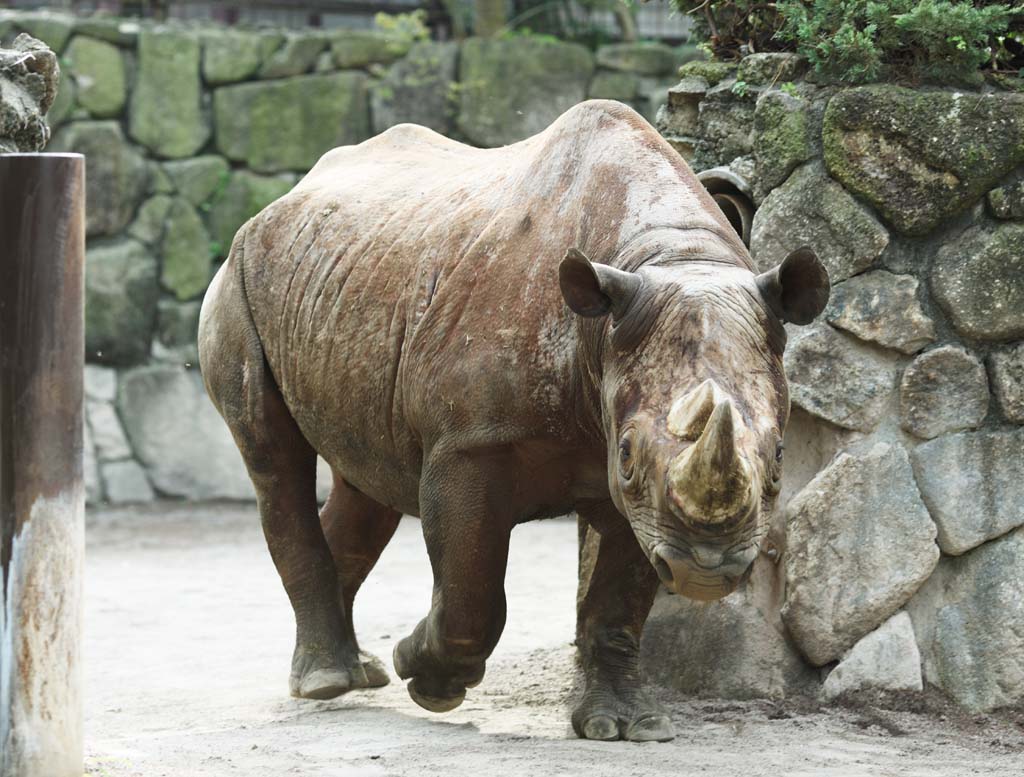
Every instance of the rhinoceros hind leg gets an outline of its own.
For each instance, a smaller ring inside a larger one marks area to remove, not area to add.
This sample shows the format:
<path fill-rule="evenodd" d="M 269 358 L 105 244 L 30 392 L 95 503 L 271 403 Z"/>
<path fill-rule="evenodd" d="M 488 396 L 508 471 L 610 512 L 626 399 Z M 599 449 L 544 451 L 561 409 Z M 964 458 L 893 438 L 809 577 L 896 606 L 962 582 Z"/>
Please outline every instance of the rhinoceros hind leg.
<path fill-rule="evenodd" d="M 251 319 L 239 274 L 243 237 L 240 232 L 228 262 L 219 272 L 204 302 L 200 325 L 200 353 L 204 378 L 210 396 L 229 427 L 244 460 L 257 494 L 262 524 L 270 553 L 292 606 L 296 621 L 296 642 L 289 685 L 293 695 L 317 699 L 332 698 L 352 688 L 367 685 L 367 678 L 337 593 L 338 577 L 330 550 L 320 525 L 315 492 L 316 454 L 301 433 L 289 411 L 267 365 L 260 340 Z"/>
<path fill-rule="evenodd" d="M 676 735 L 668 714 L 643 690 L 639 663 L 639 639 L 658 586 L 657 574 L 643 553 L 624 518 L 609 503 L 580 509 L 581 539 L 580 590 L 578 600 L 577 643 L 585 681 L 584 695 L 572 714 L 573 728 L 579 737 L 596 740 L 669 741 Z"/>
<path fill-rule="evenodd" d="M 347 619 L 347 627 L 354 637 L 353 608 L 356 595 L 396 530 L 401 518 L 401 513 L 377 502 L 348 484 L 338 472 L 333 472 L 333 487 L 329 497 L 320 514 L 320 521 L 337 569 L 340 605 Z M 382 661 L 361 650 L 359 655 L 365 677 L 365 685 L 362 677 L 358 678 L 361 687 L 372 688 L 385 686 L 391 681 Z"/>

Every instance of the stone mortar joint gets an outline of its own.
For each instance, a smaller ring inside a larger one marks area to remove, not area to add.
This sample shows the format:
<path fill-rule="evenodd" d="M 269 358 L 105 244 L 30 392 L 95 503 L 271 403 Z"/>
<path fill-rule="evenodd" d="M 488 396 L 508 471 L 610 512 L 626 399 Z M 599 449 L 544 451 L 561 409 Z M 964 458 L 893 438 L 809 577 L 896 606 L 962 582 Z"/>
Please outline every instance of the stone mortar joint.
<path fill-rule="evenodd" d="M 49 140 L 50 132 L 45 117 L 56 96 L 60 80 L 60 70 L 56 55 L 42 42 L 26 34 L 21 34 L 14 40 L 12 49 L 0 49 L 0 153 L 34 152 L 42 150 Z"/>

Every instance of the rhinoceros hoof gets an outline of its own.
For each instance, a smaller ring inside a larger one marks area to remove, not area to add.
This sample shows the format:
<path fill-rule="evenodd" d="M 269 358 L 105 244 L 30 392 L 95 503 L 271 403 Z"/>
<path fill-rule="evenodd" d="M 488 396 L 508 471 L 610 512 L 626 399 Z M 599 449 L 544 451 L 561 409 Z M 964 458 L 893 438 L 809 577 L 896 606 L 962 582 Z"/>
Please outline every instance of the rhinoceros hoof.
<path fill-rule="evenodd" d="M 301 677 L 294 675 L 290 678 L 290 688 L 292 696 L 300 698 L 323 700 L 335 698 L 352 689 L 353 685 L 350 673 L 345 670 L 328 668 L 313 670 Z"/>
<path fill-rule="evenodd" d="M 579 737 L 592 740 L 611 741 L 622 739 L 637 742 L 653 741 L 664 742 L 674 739 L 675 735 L 674 727 L 669 717 L 663 713 L 642 713 L 633 719 L 608 711 L 596 711 L 585 715 L 579 708 L 573 716 L 573 727 Z"/>
<path fill-rule="evenodd" d="M 413 701 L 426 710 L 437 713 L 449 712 L 461 705 L 465 698 L 465 690 L 453 696 L 436 696 L 429 693 L 421 692 L 419 688 L 421 684 L 417 678 L 413 678 L 407 685 L 408 692 Z"/>
<path fill-rule="evenodd" d="M 358 661 L 350 667 L 332 667 L 310 668 L 304 671 L 293 671 L 290 680 L 291 695 L 300 698 L 323 700 L 334 698 L 354 689 L 383 687 L 389 683 L 390 679 L 381 661 L 368 653 L 360 652 Z"/>

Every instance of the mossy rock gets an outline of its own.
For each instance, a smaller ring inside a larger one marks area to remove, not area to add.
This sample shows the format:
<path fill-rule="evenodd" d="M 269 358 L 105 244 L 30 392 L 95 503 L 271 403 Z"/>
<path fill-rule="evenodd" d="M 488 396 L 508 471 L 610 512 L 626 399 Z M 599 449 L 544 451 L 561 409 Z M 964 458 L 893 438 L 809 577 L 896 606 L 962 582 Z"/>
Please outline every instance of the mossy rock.
<path fill-rule="evenodd" d="M 588 91 L 588 96 L 593 99 L 607 99 L 625 101 L 630 101 L 637 97 L 640 87 L 639 78 L 633 73 L 610 70 L 601 70 L 596 73 L 591 81 Z"/>
<path fill-rule="evenodd" d="M 807 60 L 797 54 L 778 52 L 768 52 L 748 55 L 740 61 L 736 75 L 737 79 L 752 85 L 775 85 L 792 81 L 800 77 L 807 69 Z"/>
<path fill-rule="evenodd" d="M 202 60 L 202 71 L 204 80 L 211 85 L 219 85 L 241 81 L 253 76 L 263 63 L 268 45 L 268 39 L 273 41 L 274 47 L 280 44 L 282 37 L 276 34 L 268 35 L 255 32 L 216 29 L 204 32 L 202 40 L 203 51 Z"/>
<path fill-rule="evenodd" d="M 596 52 L 597 65 L 604 68 L 650 76 L 658 76 L 669 75 L 674 71 L 679 60 L 675 51 L 665 44 L 654 42 L 639 42 L 635 43 L 621 43 L 602 46 Z"/>
<path fill-rule="evenodd" d="M 320 54 L 327 47 L 327 40 L 321 33 L 293 33 L 286 36 L 281 46 L 268 58 L 259 71 L 259 77 L 265 79 L 286 77 L 304 74 L 313 69 Z"/>
<path fill-rule="evenodd" d="M 149 246 L 158 245 L 163 239 L 167 216 L 174 199 L 166 194 L 156 194 L 145 201 L 140 208 L 133 222 L 128 228 L 128 235 Z"/>
<path fill-rule="evenodd" d="M 781 185 L 798 165 L 812 157 L 814 153 L 814 143 L 811 133 L 810 104 L 806 99 L 771 89 L 758 99 L 754 115 L 754 154 L 757 165 L 759 187 L 766 191 Z"/>
<path fill-rule="evenodd" d="M 210 199 L 221 186 L 226 185 L 230 170 L 228 163 L 224 158 L 214 155 L 207 155 L 189 159 L 169 161 L 163 165 L 163 169 L 173 184 L 175 190 L 194 206 L 201 207 L 208 204 Z"/>
<path fill-rule="evenodd" d="M 825 159 L 830 173 L 854 194 L 873 205 L 899 231 L 909 235 L 924 235 L 975 203 L 991 186 L 1024 160 L 1024 95 L 1005 93 L 986 94 L 939 91 L 923 92 L 895 86 L 879 85 L 841 91 L 830 100 L 824 116 L 823 135 Z"/>
<path fill-rule="evenodd" d="M 249 168 L 259 172 L 308 171 L 325 152 L 337 146 L 359 143 L 370 136 L 370 126 L 367 75 L 357 72 L 339 73 L 302 76 L 265 82 L 251 83 L 218 88 L 214 95 L 214 115 L 218 150 L 230 159 L 246 163 Z"/>
<path fill-rule="evenodd" d="M 937 253 L 932 276 L 932 288 L 934 296 L 958 332 L 965 337 L 991 341 L 1008 341 L 1024 338 L 1024 225 L 1004 222 L 994 226 L 976 225 L 941 247 Z"/>
<path fill-rule="evenodd" d="M 680 78 L 696 77 L 703 78 L 710 86 L 714 86 L 734 75 L 737 67 L 734 63 L 729 63 L 701 60 L 692 60 L 679 67 L 678 74 Z"/>
<path fill-rule="evenodd" d="M 125 65 L 120 49 L 111 43 L 77 34 L 71 41 L 64 55 L 69 70 L 73 73 L 76 82 L 78 103 L 95 118 L 116 118 L 123 110 L 127 96 Z"/>
<path fill-rule="evenodd" d="M 76 107 L 76 85 L 68 70 L 63 70 L 60 75 L 60 80 L 56 96 L 46 115 L 46 121 L 53 132 L 70 118 Z"/>
<path fill-rule="evenodd" d="M 404 56 L 412 46 L 411 40 L 376 30 L 350 30 L 346 29 L 331 33 L 331 50 L 335 64 L 339 69 L 362 68 L 372 64 L 388 64 Z"/>
<path fill-rule="evenodd" d="M 117 234 L 128 225 L 137 206 L 147 190 L 150 179 L 150 172 L 145 159 L 126 141 L 117 122 L 112 120 L 74 122 L 68 123 L 56 134 L 48 147 L 48 151 L 82 153 L 86 159 L 86 223 L 88 236 Z"/>
<path fill-rule="evenodd" d="M 585 99 L 594 64 L 590 51 L 582 45 L 525 37 L 513 39 L 472 38 L 463 44 L 460 62 L 458 129 L 474 144 L 487 147 L 506 145 L 540 132 L 571 107 Z"/>
<path fill-rule="evenodd" d="M 94 15 L 90 17 L 81 17 L 77 19 L 75 26 L 75 33 L 111 43 L 121 47 L 132 47 L 136 44 L 140 26 L 136 20 L 124 19 Z"/>
<path fill-rule="evenodd" d="M 18 13 L 14 20 L 14 26 L 22 31 L 43 42 L 58 55 L 62 52 L 75 27 L 75 17 L 43 11 L 38 12 L 24 12 Z"/>
<path fill-rule="evenodd" d="M 181 301 L 191 299 L 205 291 L 211 277 L 211 250 L 209 236 L 201 219 L 193 206 L 185 198 L 178 197 L 172 201 L 166 215 L 166 223 L 160 249 L 162 260 L 161 282 L 164 288 L 171 292 Z"/>
<path fill-rule="evenodd" d="M 405 57 L 392 64 L 383 78 L 374 84 L 371 91 L 371 110 L 374 132 L 379 133 L 396 124 L 407 122 L 425 126 L 443 134 L 450 133 L 453 114 L 451 98 L 455 84 L 458 43 L 442 43 L 425 41 L 416 44 Z"/>
<path fill-rule="evenodd" d="M 200 77 L 201 43 L 194 32 L 172 28 L 145 29 L 140 33 L 138 45 L 138 72 L 130 103 L 129 134 L 160 157 L 179 158 L 191 156 L 204 146 L 211 132 L 202 108 L 202 93 Z"/>
<path fill-rule="evenodd" d="M 232 173 L 226 185 L 215 194 L 210 204 L 207 223 L 211 240 L 211 251 L 221 257 L 226 257 L 236 232 L 245 222 L 271 203 L 290 191 L 297 181 L 296 175 L 261 176 L 244 170 Z"/>
<path fill-rule="evenodd" d="M 119 366 L 127 366 L 144 362 L 149 358 L 151 340 L 156 321 L 156 305 L 159 294 L 156 259 L 150 250 L 135 240 L 122 239 L 92 245 L 86 254 L 85 275 L 85 296 L 86 352 L 88 361 Z"/>

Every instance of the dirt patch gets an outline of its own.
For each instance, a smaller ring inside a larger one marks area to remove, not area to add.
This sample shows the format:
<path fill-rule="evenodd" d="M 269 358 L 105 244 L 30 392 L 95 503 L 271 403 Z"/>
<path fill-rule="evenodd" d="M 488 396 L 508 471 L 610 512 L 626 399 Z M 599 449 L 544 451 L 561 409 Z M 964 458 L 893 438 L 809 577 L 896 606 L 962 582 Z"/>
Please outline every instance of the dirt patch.
<path fill-rule="evenodd" d="M 162 505 L 142 511 L 104 511 L 89 515 L 86 590 L 86 714 L 87 774 L 99 777 L 168 777 L 318 775 L 371 776 L 602 775 L 742 775 L 746 777 L 853 777 L 861 775 L 1020 776 L 1024 744 L 1020 710 L 991 716 L 969 716 L 931 694 L 906 697 L 858 696 L 827 706 L 808 700 L 742 702 L 685 698 L 663 689 L 657 695 L 669 707 L 680 736 L 670 744 L 595 743 L 574 739 L 567 717 L 576 687 L 572 642 L 575 596 L 576 526 L 562 519 L 523 526 L 514 532 L 508 577 L 508 625 L 482 684 L 456 712 L 435 716 L 414 705 L 397 679 L 384 689 L 356 692 L 328 702 L 294 700 L 286 692 L 294 628 L 291 612 L 267 553 L 254 510 L 247 507 Z M 395 641 L 408 633 L 430 605 L 430 573 L 417 520 L 404 521 L 356 604 L 356 624 L 364 648 L 388 660 Z"/>

